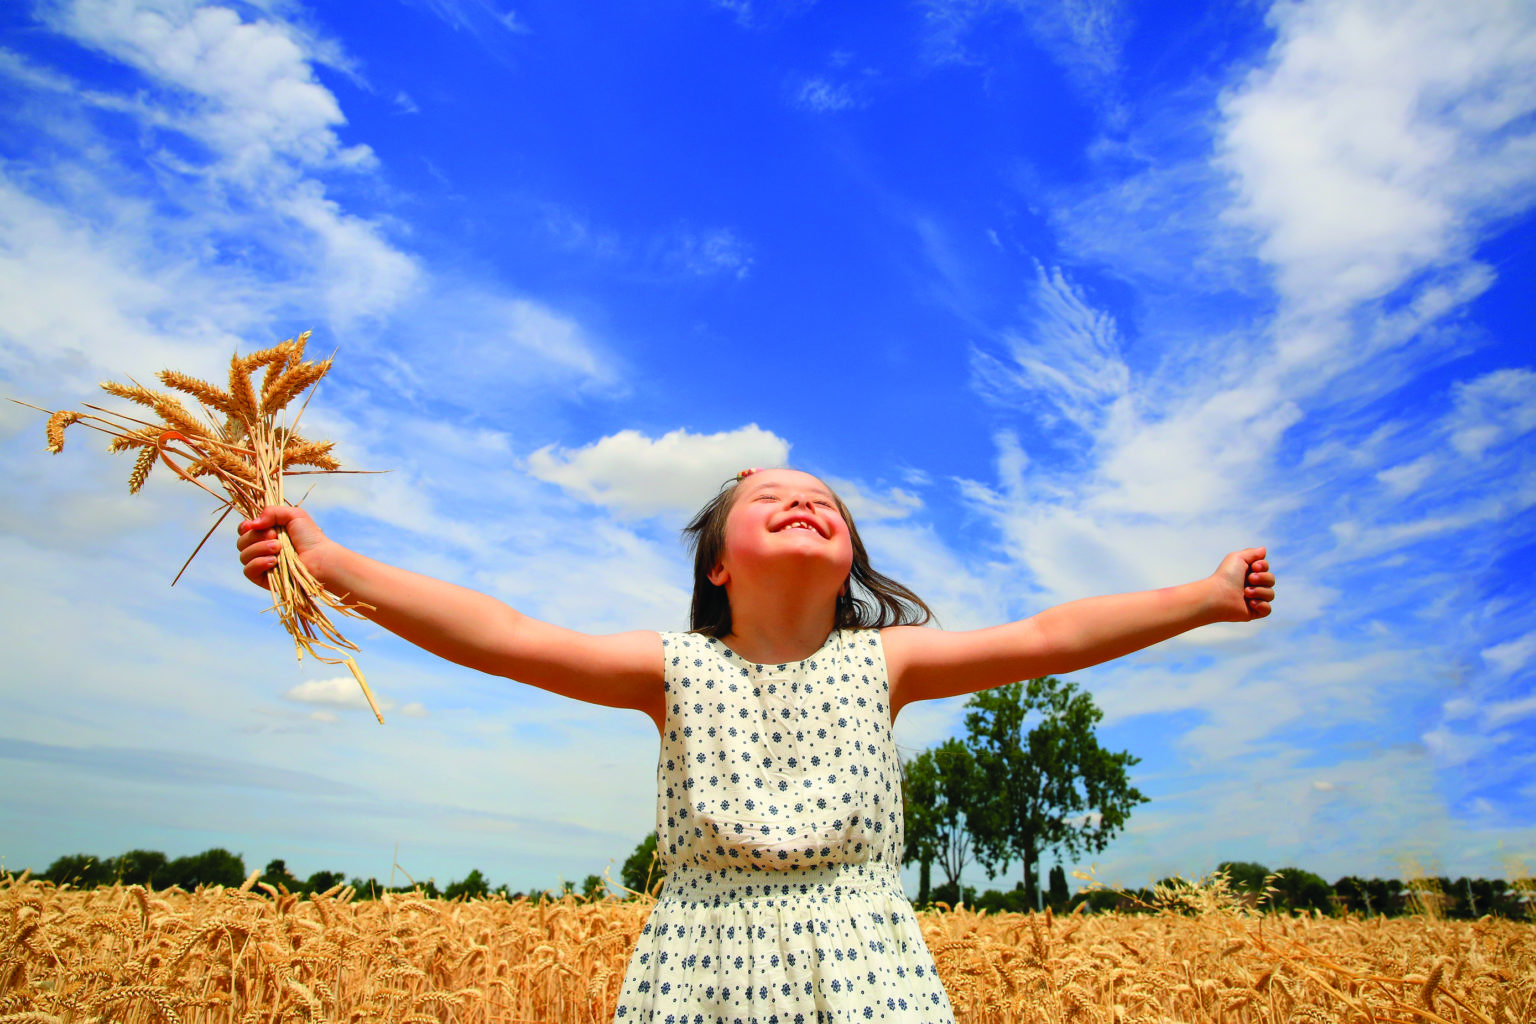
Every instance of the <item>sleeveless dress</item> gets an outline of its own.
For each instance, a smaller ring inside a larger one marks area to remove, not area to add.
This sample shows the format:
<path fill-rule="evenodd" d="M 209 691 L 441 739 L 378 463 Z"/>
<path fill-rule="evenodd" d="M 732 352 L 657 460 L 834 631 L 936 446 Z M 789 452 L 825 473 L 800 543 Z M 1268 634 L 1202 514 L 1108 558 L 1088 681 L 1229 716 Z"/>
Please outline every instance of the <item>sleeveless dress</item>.
<path fill-rule="evenodd" d="M 620 994 L 615 1024 L 828 1024 L 842 1022 L 950 1024 L 953 1012 L 898 875 L 904 840 L 900 766 L 891 733 L 888 682 L 879 631 L 834 631 L 817 653 L 798 663 L 767 665 L 746 662 L 717 639 L 689 633 L 663 633 L 667 709 L 658 767 L 658 851 L 668 871 L 663 891 L 639 937 Z"/>

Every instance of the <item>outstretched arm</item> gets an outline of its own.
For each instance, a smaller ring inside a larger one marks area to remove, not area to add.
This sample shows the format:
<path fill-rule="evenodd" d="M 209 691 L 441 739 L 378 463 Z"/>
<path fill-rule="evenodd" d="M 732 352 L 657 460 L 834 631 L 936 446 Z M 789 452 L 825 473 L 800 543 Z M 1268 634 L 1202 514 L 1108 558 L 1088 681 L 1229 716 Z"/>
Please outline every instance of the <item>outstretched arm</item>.
<path fill-rule="evenodd" d="M 1202 625 L 1222 621 L 1249 621 L 1269 615 L 1275 581 L 1262 547 L 1228 554 L 1213 575 L 1197 582 L 1157 590 L 1084 599 L 1065 603 L 1018 622 L 974 631 L 953 632 L 908 626 L 886 628 L 882 634 L 892 692 L 892 716 L 910 702 L 971 693 L 1023 679 L 1075 671 L 1137 651 Z"/>
<path fill-rule="evenodd" d="M 373 607 L 362 610 L 368 618 L 419 647 L 455 663 L 596 704 L 644 710 L 660 727 L 664 720 L 662 647 L 657 633 L 641 631 L 603 636 L 587 635 L 536 620 L 485 594 L 379 562 L 350 550 L 327 538 L 305 511 L 287 506 L 266 508 L 260 518 L 242 523 L 238 543 L 245 576 L 262 587 L 276 562 L 277 527 L 282 525 L 307 568 L 334 594 Z"/>

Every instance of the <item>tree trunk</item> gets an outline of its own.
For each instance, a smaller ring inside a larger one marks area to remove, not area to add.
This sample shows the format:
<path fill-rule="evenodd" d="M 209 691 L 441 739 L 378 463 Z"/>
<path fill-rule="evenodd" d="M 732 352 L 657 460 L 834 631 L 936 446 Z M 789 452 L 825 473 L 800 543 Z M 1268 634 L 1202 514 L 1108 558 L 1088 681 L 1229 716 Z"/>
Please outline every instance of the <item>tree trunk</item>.
<path fill-rule="evenodd" d="M 920 861 L 920 878 L 918 904 L 925 904 L 929 901 L 931 876 L 931 859 L 925 858 Z"/>
<path fill-rule="evenodd" d="M 1024 883 L 1027 901 L 1038 911 L 1040 909 L 1038 883 L 1035 867 L 1038 862 L 1038 854 L 1032 845 L 1026 849 L 1024 856 Z"/>

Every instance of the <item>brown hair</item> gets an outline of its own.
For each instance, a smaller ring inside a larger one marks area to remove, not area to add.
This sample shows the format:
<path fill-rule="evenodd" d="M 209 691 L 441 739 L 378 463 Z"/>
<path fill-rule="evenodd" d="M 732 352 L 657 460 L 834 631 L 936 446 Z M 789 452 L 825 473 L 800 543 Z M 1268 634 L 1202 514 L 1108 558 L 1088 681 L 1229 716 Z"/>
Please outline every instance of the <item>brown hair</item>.
<path fill-rule="evenodd" d="M 934 618 L 932 611 L 921 598 L 903 584 L 873 569 L 848 507 L 834 491 L 832 495 L 838 511 L 848 528 L 853 558 L 846 591 L 837 598 L 835 629 L 876 629 L 894 625 L 924 625 Z M 721 639 L 732 633 L 731 609 L 725 588 L 712 582 L 708 576 L 721 557 L 725 542 L 725 525 L 742 477 L 726 481 L 720 492 L 695 515 L 683 531 L 694 554 L 694 585 L 690 616 L 690 631 Z"/>

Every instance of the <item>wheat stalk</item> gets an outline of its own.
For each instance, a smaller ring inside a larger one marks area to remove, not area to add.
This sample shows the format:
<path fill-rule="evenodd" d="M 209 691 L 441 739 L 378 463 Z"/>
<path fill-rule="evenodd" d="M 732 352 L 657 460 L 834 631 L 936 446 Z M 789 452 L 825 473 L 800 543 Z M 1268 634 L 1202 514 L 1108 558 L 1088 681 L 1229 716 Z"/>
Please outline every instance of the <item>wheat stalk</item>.
<path fill-rule="evenodd" d="M 109 451 L 137 451 L 128 482 L 130 493 L 139 493 L 156 461 L 217 499 L 224 510 L 214 530 L 232 510 L 255 519 L 266 506 L 285 506 L 284 477 L 303 472 L 347 472 L 332 453 L 333 442 L 309 440 L 294 432 L 304 407 L 290 415 L 287 410 L 301 394 L 306 404 L 333 361 L 306 361 L 302 359 L 309 331 L 296 338 L 242 357 L 237 351 L 231 358 L 227 390 L 178 371 L 164 370 L 156 376 L 166 386 L 194 397 L 206 414 L 199 419 L 172 393 L 153 390 L 136 382 L 103 381 L 102 390 L 153 411 L 159 422 L 87 404 L 95 412 L 38 410 L 50 414 L 46 426 L 47 449 L 54 453 L 62 452 L 65 430 L 76 423 L 110 435 Z M 328 592 L 302 562 L 286 533 L 279 530 L 280 547 L 277 564 L 267 577 L 275 611 L 294 642 L 298 659 L 307 654 L 326 664 L 346 665 L 358 682 L 379 723 L 384 723 L 379 707 L 352 653 L 359 649 L 330 622 L 330 613 L 361 619 L 363 605 L 349 603 Z M 266 371 L 258 388 L 251 377 L 258 369 Z M 189 564 L 212 533 L 211 529 L 187 560 Z M 222 493 L 201 482 L 210 478 Z M 222 425 L 211 417 L 222 414 Z"/>

